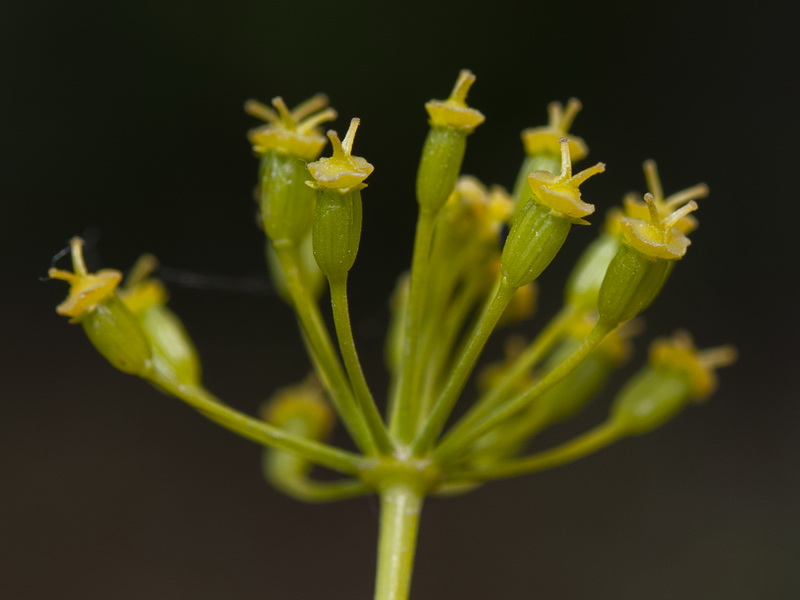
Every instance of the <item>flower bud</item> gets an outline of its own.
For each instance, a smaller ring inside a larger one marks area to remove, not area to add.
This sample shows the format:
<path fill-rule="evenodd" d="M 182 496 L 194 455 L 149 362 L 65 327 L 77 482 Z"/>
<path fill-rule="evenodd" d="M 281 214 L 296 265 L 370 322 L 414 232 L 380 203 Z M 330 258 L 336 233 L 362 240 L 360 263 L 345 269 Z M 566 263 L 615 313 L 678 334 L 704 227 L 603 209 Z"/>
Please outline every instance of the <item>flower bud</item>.
<path fill-rule="evenodd" d="M 316 195 L 305 183 L 309 175 L 305 162 L 293 156 L 271 152 L 262 157 L 260 169 L 259 202 L 262 226 L 270 240 L 277 243 L 288 242 L 298 245 L 310 229 Z"/>
<path fill-rule="evenodd" d="M 312 235 L 314 256 L 320 269 L 325 276 L 332 280 L 340 279 L 347 274 L 354 264 L 359 246 L 362 222 L 362 205 L 360 192 L 356 191 L 343 194 L 337 192 L 321 191 L 318 197 L 313 219 Z"/>
<path fill-rule="evenodd" d="M 153 367 L 165 376 L 178 382 L 190 385 L 199 385 L 201 377 L 200 360 L 196 349 L 182 322 L 167 306 L 168 294 L 161 281 L 148 277 L 157 265 L 157 260 L 151 255 L 144 255 L 137 262 L 127 280 L 124 289 L 120 290 L 120 298 L 137 320 L 151 347 Z"/>
<path fill-rule="evenodd" d="M 636 316 L 649 306 L 661 290 L 674 265 L 674 261 L 650 257 L 638 251 L 626 244 L 622 243 L 607 269 L 598 297 L 598 311 L 602 318 L 612 324 L 622 323 Z"/>
<path fill-rule="evenodd" d="M 648 191 L 652 197 L 653 203 L 657 212 L 662 219 L 669 217 L 676 209 L 686 204 L 690 201 L 705 198 L 709 192 L 708 186 L 702 183 L 680 191 L 665 198 L 656 163 L 652 160 L 646 160 L 643 165 Z M 625 216 L 647 221 L 651 212 L 646 201 L 643 202 L 637 194 L 632 193 L 625 196 L 623 203 Z M 683 234 L 687 234 L 697 228 L 698 222 L 694 216 L 687 213 L 674 222 L 674 227 Z"/>
<path fill-rule="evenodd" d="M 261 156 L 259 191 L 259 200 L 263 228 L 269 238 L 275 242 L 288 241 L 298 245 L 309 230 L 313 211 L 315 195 L 305 184 L 309 176 L 305 162 L 317 159 L 327 141 L 317 125 L 336 117 L 335 111 L 327 107 L 327 97 L 318 94 L 290 112 L 280 96 L 271 101 L 277 112 L 255 101 L 250 101 L 244 106 L 247 112 L 267 121 L 266 125 L 253 130 L 248 134 L 255 152 Z"/>
<path fill-rule="evenodd" d="M 301 437 L 317 441 L 321 441 L 327 437 L 335 422 L 333 412 L 324 399 L 322 391 L 317 380 L 310 376 L 305 382 L 279 390 L 264 406 L 261 411 L 263 420 L 285 431 Z M 291 495 L 297 495 L 298 488 L 302 488 L 305 481 L 313 466 L 309 461 L 293 453 L 268 447 L 264 451 L 263 468 L 265 477 L 277 488 Z"/>
<path fill-rule="evenodd" d="M 521 134 L 526 155 L 530 157 L 541 156 L 548 156 L 557 160 L 560 153 L 560 140 L 568 134 L 574 120 L 582 108 L 581 102 L 576 98 L 570 98 L 565 108 L 560 102 L 554 101 L 548 105 L 548 126 L 525 129 Z M 583 139 L 570 134 L 569 150 L 573 160 L 578 161 L 586 157 L 589 149 Z"/>
<path fill-rule="evenodd" d="M 318 94 L 290 111 L 281 97 L 276 97 L 272 101 L 275 110 L 254 100 L 249 100 L 245 105 L 245 111 L 249 114 L 265 121 L 267 123 L 247 133 L 256 154 L 263 155 L 272 152 L 296 157 L 304 161 L 311 161 L 318 158 L 327 141 L 318 126 L 322 123 L 335 119 L 337 115 L 335 110 L 328 107 L 328 98 L 322 94 Z"/>
<path fill-rule="evenodd" d="M 444 271 L 434 276 L 444 278 L 455 277 L 460 273 L 454 266 L 453 257 L 458 256 L 460 261 L 469 256 L 469 271 L 474 272 L 479 268 L 478 264 L 499 257 L 502 229 L 507 226 L 512 207 L 510 199 L 504 189 L 499 186 L 493 186 L 489 189 L 473 176 L 461 176 L 457 181 L 455 188 L 437 217 L 435 232 L 431 253 L 431 261 L 435 262 L 439 258 L 439 264 L 445 267 Z"/>
<path fill-rule="evenodd" d="M 267 422 L 282 429 L 303 437 L 319 441 L 325 439 L 331 431 L 335 422 L 335 418 L 330 406 L 324 399 L 323 392 L 317 380 L 312 376 L 300 384 L 286 387 L 278 391 L 262 408 L 262 418 Z"/>
<path fill-rule="evenodd" d="M 644 434 L 660 426 L 678 414 L 685 406 L 688 400 L 688 387 L 685 380 L 668 375 L 651 367 L 646 367 L 631 379 L 616 398 L 612 407 L 611 417 L 614 423 L 627 435 Z"/>
<path fill-rule="evenodd" d="M 87 336 L 96 349 L 116 368 L 125 373 L 146 377 L 152 370 L 151 349 L 136 319 L 116 296 L 111 296 L 86 315 L 80 322 Z"/>
<path fill-rule="evenodd" d="M 735 362 L 735 350 L 729 346 L 702 351 L 696 349 L 687 333 L 678 331 L 671 339 L 657 340 L 651 347 L 649 365 L 640 371 L 623 389 L 613 403 L 611 411 L 611 420 L 624 434 L 632 435 L 646 433 L 662 425 L 682 410 L 691 399 L 702 399 L 708 396 L 716 386 L 715 369 Z"/>
<path fill-rule="evenodd" d="M 683 378 L 687 381 L 690 397 L 694 401 L 700 402 L 708 398 L 716 389 L 718 384 L 715 369 L 733 364 L 737 358 L 736 349 L 732 346 L 724 346 L 703 350 L 697 350 L 689 333 L 684 330 L 679 330 L 670 338 L 655 339 L 650 349 L 650 363 L 661 370 L 672 372 L 675 376 Z"/>
<path fill-rule="evenodd" d="M 417 176 L 417 199 L 421 209 L 436 213 L 442 208 L 453 190 L 459 175 L 466 147 L 466 138 L 485 118 L 480 112 L 467 106 L 465 101 L 468 90 L 475 80 L 475 76 L 467 70 L 462 70 L 449 98 L 444 101 L 432 100 L 425 105 L 430 118 L 430 129 L 424 145 Z"/>
<path fill-rule="evenodd" d="M 692 201 L 664 218 L 659 215 L 651 194 L 645 194 L 645 199 L 650 209 L 650 222 L 623 216 L 620 221 L 623 233 L 623 243 L 609 265 L 599 293 L 598 302 L 598 311 L 601 317 L 611 324 L 621 323 L 634 317 L 648 307 L 659 293 L 677 260 L 683 256 L 690 242 L 686 236 L 673 226 L 676 222 L 697 208 L 696 203 Z"/>
<path fill-rule="evenodd" d="M 572 171 L 568 140 L 561 138 L 562 160 L 561 173 L 557 175 L 542 171 L 530 173 L 529 180 L 533 196 L 515 217 L 503 250 L 501 260 L 501 272 L 507 284 L 513 287 L 520 287 L 536 279 L 550 263 L 562 246 L 573 223 L 586 224 L 582 217 L 590 215 L 595 207 L 582 201 L 579 187 L 586 179 L 604 170 L 604 165 L 600 163 L 575 175 Z"/>
<path fill-rule="evenodd" d="M 560 102 L 553 102 L 548 105 L 549 122 L 546 126 L 525 129 L 521 135 L 526 155 L 521 168 L 514 189 L 513 196 L 517 210 L 521 208 L 529 197 L 529 189 L 527 183 L 528 176 L 531 172 L 543 170 L 553 172 L 559 169 L 560 163 L 560 139 L 566 137 L 573 122 L 581 108 L 581 102 L 575 98 L 570 98 L 565 108 Z M 579 161 L 587 155 L 588 149 L 584 141 L 576 136 L 569 136 L 569 149 L 572 160 Z"/>
<path fill-rule="evenodd" d="M 561 248 L 571 227 L 571 222 L 552 214 L 549 208 L 531 199 L 517 216 L 510 231 L 501 255 L 501 274 L 509 286 L 517 288 L 533 282 L 550 263 Z"/>
<path fill-rule="evenodd" d="M 456 187 L 437 216 L 430 252 L 430 286 L 427 293 L 426 313 L 444 315 L 451 299 L 488 292 L 498 275 L 502 230 L 507 224 L 512 206 L 507 193 L 499 186 L 486 187 L 477 178 L 470 176 L 461 176 L 456 183 Z M 524 303 L 515 305 L 524 310 Z"/>
<path fill-rule="evenodd" d="M 374 167 L 363 158 L 351 154 L 355 135 L 360 124 L 360 119 L 352 118 L 343 142 L 335 131 L 329 130 L 327 135 L 331 141 L 333 148 L 332 157 L 322 158 L 308 165 L 308 169 L 314 180 L 306 182 L 309 187 L 318 190 L 329 190 L 345 194 L 349 192 L 363 189 L 366 185 L 363 181 L 373 172 Z"/>
<path fill-rule="evenodd" d="M 83 239 L 75 237 L 70 242 L 74 273 L 53 268 L 48 271 L 49 278 L 67 281 L 70 285 L 69 297 L 55 309 L 60 315 L 69 316 L 71 321 L 80 323 L 91 343 L 114 367 L 126 373 L 144 376 L 152 369 L 150 345 L 137 320 L 114 293 L 122 277 L 120 271 L 105 269 L 93 274 L 88 272 L 83 257 Z"/>
<path fill-rule="evenodd" d="M 359 124 L 359 119 L 352 119 L 343 143 L 333 130 L 328 133 L 333 145 L 333 156 L 310 164 L 309 170 L 315 180 L 308 185 L 318 190 L 312 225 L 312 235 L 314 256 L 321 271 L 331 280 L 345 277 L 353 265 L 358 251 L 362 221 L 362 206 L 360 190 L 367 185 L 362 182 L 374 169 L 365 159 L 351 155 L 353 140 Z"/>

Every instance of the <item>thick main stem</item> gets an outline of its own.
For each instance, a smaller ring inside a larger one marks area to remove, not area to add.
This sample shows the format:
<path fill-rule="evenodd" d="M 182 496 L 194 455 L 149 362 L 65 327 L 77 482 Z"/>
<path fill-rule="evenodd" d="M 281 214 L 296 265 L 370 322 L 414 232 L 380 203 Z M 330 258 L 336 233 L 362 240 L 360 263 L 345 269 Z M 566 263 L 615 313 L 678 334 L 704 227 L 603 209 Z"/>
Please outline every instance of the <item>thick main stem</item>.
<path fill-rule="evenodd" d="M 409 594 L 418 529 L 423 499 L 423 495 L 412 485 L 405 483 L 394 483 L 381 491 L 381 507 L 376 586 L 374 600 L 408 600 Z"/>

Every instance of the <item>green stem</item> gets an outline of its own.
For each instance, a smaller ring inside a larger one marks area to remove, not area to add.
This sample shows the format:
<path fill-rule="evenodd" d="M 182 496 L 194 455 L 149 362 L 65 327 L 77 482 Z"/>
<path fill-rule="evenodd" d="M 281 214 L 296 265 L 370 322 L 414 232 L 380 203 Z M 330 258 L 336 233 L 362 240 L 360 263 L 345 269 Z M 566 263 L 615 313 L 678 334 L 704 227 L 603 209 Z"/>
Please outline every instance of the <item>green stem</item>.
<path fill-rule="evenodd" d="M 435 342 L 425 356 L 425 377 L 421 394 L 421 407 L 420 418 L 425 419 L 429 412 L 436 393 L 440 392 L 442 373 L 452 359 L 453 350 L 458 335 L 467 319 L 471 315 L 478 304 L 480 298 L 486 287 L 480 278 L 472 278 L 467 280 L 463 288 L 458 291 L 439 322 Z"/>
<path fill-rule="evenodd" d="M 349 382 L 333 346 L 317 305 L 312 299 L 300 275 L 297 247 L 289 242 L 274 243 L 274 247 L 285 273 L 287 285 L 307 340 L 307 345 L 314 355 L 313 362 L 320 372 L 321 379 L 328 390 L 333 404 L 346 428 L 361 451 L 369 455 L 376 455 L 376 443 L 357 404 L 350 387 Z"/>
<path fill-rule="evenodd" d="M 420 456 L 427 451 L 443 428 L 485 344 L 512 297 L 516 289 L 505 284 L 501 281 L 494 297 L 485 309 L 475 328 L 471 333 L 465 348 L 442 391 L 435 402 L 422 430 L 414 441 L 413 451 L 416 456 Z"/>
<path fill-rule="evenodd" d="M 525 443 L 550 424 L 550 415 L 545 411 L 535 410 L 537 407 L 535 403 L 526 413 L 519 418 L 502 424 L 479 438 L 461 458 L 459 465 L 463 460 L 463 464 L 480 465 L 494 463 L 501 459 L 507 459 L 519 454 Z"/>
<path fill-rule="evenodd" d="M 403 340 L 403 350 L 398 383 L 394 390 L 390 423 L 391 431 L 395 438 L 402 442 L 407 443 L 412 439 L 420 402 L 414 389 L 420 367 L 416 356 L 424 310 L 424 303 L 429 273 L 429 255 L 436 215 L 433 211 L 421 209 L 417 223 L 411 270 L 407 318 Z"/>
<path fill-rule="evenodd" d="M 375 492 L 372 488 L 362 481 L 353 479 L 325 482 L 306 479 L 283 480 L 279 486 L 277 481 L 273 479 L 273 485 L 288 495 L 298 500 L 309 503 L 324 503 L 360 497 Z"/>
<path fill-rule="evenodd" d="M 453 429 L 450 436 L 458 435 L 472 428 L 501 403 L 508 398 L 515 387 L 552 348 L 555 342 L 559 339 L 567 325 L 574 319 L 576 312 L 572 307 L 566 306 L 554 316 L 531 344 L 515 359 L 512 365 L 496 385 L 491 388 L 470 410 Z"/>
<path fill-rule="evenodd" d="M 611 423 L 605 423 L 579 437 L 553 449 L 526 457 L 496 464 L 451 471 L 447 476 L 449 481 L 466 483 L 517 476 L 551 468 L 571 462 L 590 454 L 620 439 L 623 434 L 620 428 Z"/>
<path fill-rule="evenodd" d="M 481 280 L 476 271 L 486 260 L 484 253 L 477 250 L 485 250 L 481 245 L 477 249 L 473 246 L 465 247 L 461 245 L 454 248 L 452 243 L 448 244 L 438 238 L 439 227 L 433 241 L 430 254 L 429 279 L 424 306 L 424 315 L 421 325 L 420 356 L 423 369 L 427 366 L 425 351 L 437 345 L 442 321 L 448 315 L 450 306 L 459 288 L 476 279 Z M 447 237 L 447 231 L 442 231 L 442 237 Z"/>
<path fill-rule="evenodd" d="M 423 500 L 422 494 L 412 485 L 405 483 L 394 483 L 381 491 L 381 511 L 376 583 L 374 600 L 408 600 L 420 516 Z"/>
<path fill-rule="evenodd" d="M 360 496 L 372 492 L 373 488 L 361 480 L 351 479 L 332 481 L 318 481 L 311 479 L 308 473 L 309 467 L 308 462 L 296 454 L 270 448 L 264 451 L 262 464 L 264 475 L 273 486 L 290 496 L 302 501 L 312 503 L 328 502 Z"/>
<path fill-rule="evenodd" d="M 178 383 L 155 372 L 150 380 L 164 391 L 182 400 L 216 423 L 244 437 L 260 444 L 296 453 L 309 461 L 346 474 L 358 476 L 362 473 L 363 458 L 356 454 L 335 448 L 328 445 L 297 436 L 240 412 L 226 405 L 203 388 Z"/>
<path fill-rule="evenodd" d="M 393 450 L 393 444 L 389 436 L 366 380 L 357 353 L 353 336 L 348 306 L 347 285 L 346 275 L 340 280 L 330 279 L 331 302 L 336 332 L 345 367 L 361 411 L 365 418 L 367 425 L 380 453 L 390 455 Z"/>
<path fill-rule="evenodd" d="M 434 453 L 435 459 L 439 465 L 444 465 L 456 458 L 486 432 L 528 405 L 540 395 L 560 381 L 575 369 L 594 348 L 617 326 L 601 319 L 575 351 L 556 367 L 535 383 L 531 388 L 499 406 L 490 412 L 470 429 L 465 431 L 458 427 L 444 439 Z"/>

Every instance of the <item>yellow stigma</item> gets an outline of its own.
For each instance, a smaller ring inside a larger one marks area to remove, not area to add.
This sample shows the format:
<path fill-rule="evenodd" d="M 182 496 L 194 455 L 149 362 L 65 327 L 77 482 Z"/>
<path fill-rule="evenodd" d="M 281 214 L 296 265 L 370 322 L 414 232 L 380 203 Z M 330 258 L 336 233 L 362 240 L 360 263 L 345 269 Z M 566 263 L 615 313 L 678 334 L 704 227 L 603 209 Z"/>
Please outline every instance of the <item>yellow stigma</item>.
<path fill-rule="evenodd" d="M 249 131 L 248 136 L 256 152 L 260 154 L 272 151 L 293 155 L 304 160 L 313 160 L 318 158 L 326 142 L 319 125 L 336 118 L 337 112 L 328 106 L 328 97 L 319 93 L 290 111 L 281 97 L 277 97 L 272 100 L 273 109 L 255 100 L 248 100 L 245 104 L 245 110 L 249 115 L 265 120 L 267 124 Z"/>
<path fill-rule="evenodd" d="M 583 106 L 577 98 L 569 98 L 565 109 L 560 102 L 551 102 L 548 106 L 548 126 L 524 129 L 521 135 L 527 156 L 548 155 L 558 156 L 560 150 L 560 139 L 566 137 L 575 118 Z M 570 136 L 570 153 L 573 160 L 578 161 L 585 157 L 588 153 L 588 147 L 582 139 L 576 136 Z"/>
<path fill-rule="evenodd" d="M 88 273 L 83 256 L 83 247 L 84 241 L 79 237 L 74 237 L 70 242 L 71 254 L 74 272 L 51 268 L 48 272 L 49 278 L 67 281 L 70 285 L 70 290 L 67 299 L 56 307 L 56 313 L 70 317 L 71 322 L 78 322 L 87 314 L 106 299 L 112 296 L 122 277 L 120 271 L 109 269 L 101 270 L 94 274 Z"/>
<path fill-rule="evenodd" d="M 676 260 L 682 258 L 691 242 L 685 234 L 675 227 L 676 223 L 698 208 L 696 202 L 690 201 L 680 208 L 664 216 L 660 214 L 652 194 L 646 193 L 644 198 L 648 211 L 649 220 L 627 217 L 622 217 L 620 221 L 624 238 L 634 249 L 650 257 L 671 260 Z"/>
<path fill-rule="evenodd" d="M 655 160 L 648 160 L 643 163 L 643 167 L 649 193 L 653 196 L 653 200 L 660 216 L 665 217 L 672 213 L 675 209 L 693 200 L 705 198 L 709 192 L 708 185 L 701 183 L 675 193 L 665 198 Z M 646 203 L 639 200 L 637 194 L 629 194 L 622 200 L 626 216 L 644 220 L 648 219 L 649 209 Z M 677 221 L 673 226 L 686 235 L 697 228 L 698 222 L 693 216 L 687 214 Z"/>
<path fill-rule="evenodd" d="M 686 330 L 680 330 L 670 338 L 664 338 L 653 341 L 650 351 L 650 364 L 655 368 L 662 368 L 681 371 L 689 377 L 692 397 L 696 400 L 702 400 L 708 397 L 717 387 L 716 369 L 733 364 L 737 358 L 736 349 L 732 346 L 723 346 L 700 351 L 696 348 L 690 335 Z"/>
<path fill-rule="evenodd" d="M 579 186 L 588 178 L 605 170 L 605 164 L 599 163 L 572 176 L 572 166 L 570 153 L 569 140 L 562 137 L 560 141 L 561 159 L 561 171 L 559 175 L 554 175 L 547 171 L 534 171 L 527 177 L 535 198 L 539 203 L 548 206 L 554 211 L 577 223 L 586 224 L 583 218 L 593 213 L 595 209 L 594 205 L 582 202 Z"/>
<path fill-rule="evenodd" d="M 359 118 L 353 118 L 343 141 L 339 140 L 338 134 L 332 130 L 328 131 L 328 136 L 332 143 L 334 153 L 328 158 L 322 158 L 315 162 L 308 164 L 308 169 L 315 181 L 305 183 L 316 189 L 326 188 L 339 190 L 344 193 L 361 189 L 367 186 L 363 182 L 373 171 L 374 167 L 362 157 L 352 156 L 352 148 L 356 132 L 360 123 Z"/>
<path fill-rule="evenodd" d="M 470 71 L 465 69 L 460 71 L 458 79 L 448 99 L 444 101 L 432 100 L 426 103 L 425 107 L 430 117 L 431 126 L 441 126 L 464 130 L 468 133 L 472 132 L 477 126 L 484 122 L 485 118 L 481 112 L 467 106 L 466 101 L 467 92 L 476 79 Z"/>

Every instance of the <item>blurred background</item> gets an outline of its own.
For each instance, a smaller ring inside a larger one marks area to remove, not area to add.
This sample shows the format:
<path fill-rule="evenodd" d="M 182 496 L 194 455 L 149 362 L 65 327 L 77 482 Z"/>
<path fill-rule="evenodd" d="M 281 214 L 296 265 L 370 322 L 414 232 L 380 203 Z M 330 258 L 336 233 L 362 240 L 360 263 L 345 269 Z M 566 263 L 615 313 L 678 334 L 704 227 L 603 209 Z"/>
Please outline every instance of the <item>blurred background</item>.
<path fill-rule="evenodd" d="M 468 99 L 488 117 L 471 138 L 463 171 L 511 187 L 522 158 L 519 130 L 546 122 L 546 103 L 576 95 L 585 105 L 572 130 L 591 146 L 587 165 L 602 159 L 609 170 L 586 185 L 585 198 L 599 207 L 594 227 L 576 231 L 542 280 L 542 312 L 526 329 L 533 332 L 557 308 L 570 263 L 595 234 L 603 212 L 630 190 L 644 191 L 641 162 L 656 158 L 667 194 L 705 180 L 711 188 L 688 254 L 651 310 L 633 365 L 612 382 L 612 390 L 640 366 L 650 339 L 687 326 L 701 348 L 731 342 L 741 351 L 739 364 L 721 372 L 721 387 L 712 399 L 649 436 L 626 440 L 578 463 L 526 478 L 494 483 L 466 497 L 430 500 L 425 507 L 413 589 L 415 600 L 446 598 L 675 599 L 800 598 L 800 424 L 798 358 L 796 191 L 789 175 L 797 170 L 796 9 L 783 12 L 777 2 L 593 2 L 388 3 L 256 1 L 11 2 L 0 8 L 0 272 L 3 284 L 0 342 L 0 596 L 11 600 L 371 598 L 377 518 L 375 498 L 307 507 L 272 490 L 259 476 L 259 448 L 207 422 L 184 405 L 107 366 L 76 328 L 53 312 L 66 293 L 62 282 L 41 282 L 53 256 L 77 233 L 89 239 L 89 266 L 127 268 L 146 250 L 180 273 L 212 276 L 213 290 L 173 284 L 171 306 L 183 318 L 203 356 L 206 384 L 232 405 L 251 413 L 278 387 L 301 379 L 308 367 L 291 313 L 268 287 L 252 195 L 257 167 L 244 133 L 257 122 L 242 112 L 244 99 L 283 96 L 291 106 L 321 90 L 330 94 L 341 132 L 352 115 L 362 118 L 355 151 L 377 167 L 364 194 L 364 238 L 350 284 L 355 333 L 368 375 L 380 391 L 386 382 L 381 353 L 389 290 L 409 262 L 415 216 L 414 175 L 427 125 L 423 102 L 447 96 L 460 68 L 471 68 L 479 78 Z M 543 436 L 542 447 L 558 442 L 602 420 L 607 397 L 575 422 Z"/>

